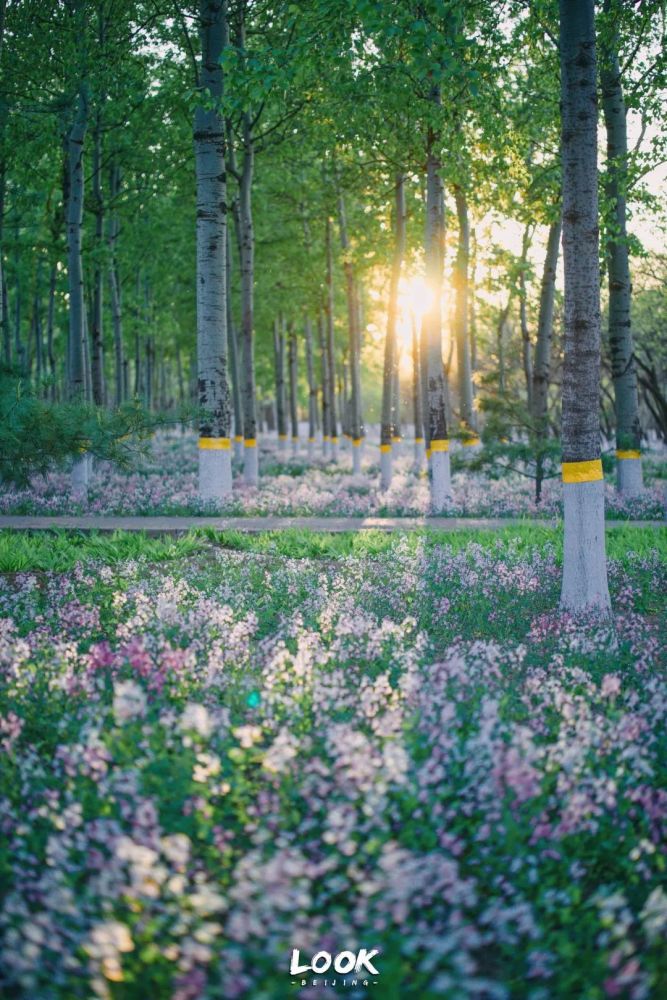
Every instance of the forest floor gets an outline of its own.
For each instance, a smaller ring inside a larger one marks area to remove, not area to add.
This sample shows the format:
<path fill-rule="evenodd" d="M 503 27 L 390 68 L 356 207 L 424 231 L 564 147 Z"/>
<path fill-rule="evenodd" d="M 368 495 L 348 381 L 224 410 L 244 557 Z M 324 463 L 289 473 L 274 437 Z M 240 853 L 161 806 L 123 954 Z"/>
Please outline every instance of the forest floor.
<path fill-rule="evenodd" d="M 561 531 L 535 522 L 493 531 L 383 533 L 208 532 L 153 538 L 137 533 L 1 533 L 0 538 L 0 816 L 0 924 L 7 944 L 0 960 L 7 996 L 69 1000 L 76 996 L 139 998 L 331 998 L 341 992 L 289 976 L 291 950 L 297 946 L 305 963 L 317 950 L 378 949 L 377 975 L 367 988 L 345 987 L 346 997 L 553 1000 L 609 996 L 659 997 L 667 986 L 665 862 L 667 835 L 667 532 L 627 524 L 607 532 L 613 622 L 559 613 Z"/>
<path fill-rule="evenodd" d="M 246 486 L 239 468 L 235 468 L 234 493 L 228 502 L 218 505 L 202 503 L 197 494 L 197 444 L 194 434 L 175 431 L 158 435 L 125 471 L 101 463 L 94 471 L 86 504 L 72 496 L 68 473 L 61 472 L 35 478 L 29 489 L 0 488 L 0 514 L 6 515 L 300 517 L 365 518 L 405 517 L 422 518 L 429 514 L 429 488 L 427 476 L 414 471 L 411 442 L 403 442 L 390 489 L 382 492 L 379 483 L 379 446 L 372 435 L 366 443 L 362 474 L 352 475 L 350 448 L 345 444 L 337 464 L 323 462 L 320 455 L 308 464 L 302 443 L 299 456 L 280 457 L 275 439 L 260 441 L 260 487 Z M 445 513 L 447 517 L 500 518 L 558 518 L 562 513 L 561 486 L 557 478 L 546 480 L 541 504 L 535 505 L 533 480 L 511 474 L 496 478 L 466 468 L 466 451 L 453 444 L 452 461 L 454 466 L 452 499 Z M 624 499 L 617 494 L 610 471 L 606 492 L 606 515 L 612 519 L 664 519 L 667 461 L 664 454 L 654 454 L 644 460 L 647 488 L 640 498 Z"/>

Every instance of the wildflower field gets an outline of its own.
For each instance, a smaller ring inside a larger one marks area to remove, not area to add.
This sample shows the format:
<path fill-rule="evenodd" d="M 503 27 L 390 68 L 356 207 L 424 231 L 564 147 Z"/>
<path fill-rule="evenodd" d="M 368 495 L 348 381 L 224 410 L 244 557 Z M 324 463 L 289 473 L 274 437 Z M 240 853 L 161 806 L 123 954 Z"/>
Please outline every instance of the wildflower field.
<path fill-rule="evenodd" d="M 0 483 L 0 514 L 32 514 L 191 515 L 220 513 L 242 516 L 423 516 L 430 511 L 429 481 L 425 473 L 414 470 L 411 441 L 403 443 L 401 456 L 394 460 L 394 476 L 389 490 L 380 490 L 379 447 L 374 435 L 366 445 L 362 474 L 352 475 L 349 447 L 343 449 L 340 464 L 324 463 L 319 446 L 313 461 L 308 461 L 303 443 L 298 456 L 280 455 L 274 438 L 261 441 L 259 487 L 247 486 L 240 469 L 236 469 L 232 497 L 216 504 L 200 499 L 197 484 L 197 440 L 194 434 L 174 431 L 156 434 L 143 454 L 133 455 L 127 470 L 107 462 L 96 463 L 86 502 L 72 495 L 70 475 L 64 471 L 36 477 L 27 489 Z M 467 469 L 465 449 L 455 450 L 452 495 L 441 515 L 485 517 L 553 517 L 562 515 L 562 485 L 557 477 L 545 480 L 542 503 L 535 505 L 533 479 L 507 473 L 494 479 Z M 645 458 L 647 487 L 639 496 L 623 496 L 614 489 L 612 473 L 608 478 L 605 496 L 606 517 L 624 519 L 662 519 L 665 513 L 666 466 L 664 451 Z"/>
<path fill-rule="evenodd" d="M 667 993 L 665 846 L 667 842 L 666 532 L 629 526 L 607 532 L 614 623 L 558 614 L 560 533 L 530 525 L 519 533 L 484 534 L 189 536 L 171 540 L 59 536 L 21 539 L 22 569 L 0 576 L 0 888 L 0 993 L 9 1000 L 281 998 L 295 997 L 461 998 L 659 998 Z M 306 964 L 317 951 L 374 950 L 378 974 L 367 981 L 289 974 L 295 947 Z"/>

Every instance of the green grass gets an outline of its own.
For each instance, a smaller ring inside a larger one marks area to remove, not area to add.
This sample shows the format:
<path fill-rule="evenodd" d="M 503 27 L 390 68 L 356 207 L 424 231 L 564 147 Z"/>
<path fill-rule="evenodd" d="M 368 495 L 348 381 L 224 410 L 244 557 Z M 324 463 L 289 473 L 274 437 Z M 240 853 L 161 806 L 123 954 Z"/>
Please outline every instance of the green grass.
<path fill-rule="evenodd" d="M 211 545 L 233 550 L 269 554 L 289 558 L 334 559 L 352 556 L 359 558 L 370 557 L 387 552 L 395 542 L 399 532 L 370 531 L 331 533 L 293 529 L 255 533 L 199 529 L 180 536 L 149 536 L 142 532 L 91 533 L 74 531 L 25 532 L 8 530 L 0 532 L 0 572 L 41 571 L 67 572 L 78 562 L 94 560 L 111 565 L 130 559 L 144 558 L 148 562 L 170 561 L 189 556 Z M 519 526 L 490 530 L 462 529 L 448 532 L 425 529 L 405 533 L 408 549 L 416 549 L 424 540 L 427 546 L 447 545 L 457 552 L 473 542 L 486 547 L 511 543 L 518 552 L 527 552 L 536 547 L 553 546 L 557 559 L 562 555 L 562 529 L 527 522 Z M 629 553 L 644 557 L 656 551 L 667 562 L 667 528 L 634 528 L 631 524 L 607 529 L 607 551 L 610 558 L 624 562 Z"/>

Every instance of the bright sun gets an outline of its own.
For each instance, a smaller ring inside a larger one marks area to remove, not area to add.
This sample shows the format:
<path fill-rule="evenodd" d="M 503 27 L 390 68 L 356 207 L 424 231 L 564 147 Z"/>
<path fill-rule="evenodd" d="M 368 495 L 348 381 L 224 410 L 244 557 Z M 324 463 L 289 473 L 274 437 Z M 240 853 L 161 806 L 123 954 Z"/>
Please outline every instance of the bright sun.
<path fill-rule="evenodd" d="M 413 324 L 419 334 L 423 317 L 430 307 L 432 302 L 432 293 L 425 279 L 419 275 L 407 278 L 402 278 L 399 286 L 398 303 L 397 334 L 402 360 L 406 362 L 411 353 L 412 347 Z"/>

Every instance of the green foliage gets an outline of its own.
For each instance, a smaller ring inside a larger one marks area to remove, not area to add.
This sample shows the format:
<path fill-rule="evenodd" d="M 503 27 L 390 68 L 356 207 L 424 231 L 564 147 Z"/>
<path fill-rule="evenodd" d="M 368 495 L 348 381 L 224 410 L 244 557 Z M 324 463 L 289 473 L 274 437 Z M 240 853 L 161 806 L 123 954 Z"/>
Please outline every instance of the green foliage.
<path fill-rule="evenodd" d="M 40 399 L 31 384 L 19 373 L 5 367 L 0 367 L 0 480 L 20 485 L 25 485 L 33 474 L 46 474 L 51 468 L 63 466 L 67 461 L 84 453 L 125 466 L 136 452 L 138 445 L 153 432 L 159 421 L 147 414 L 137 402 L 128 404 L 113 412 L 76 402 L 61 404 Z"/>

